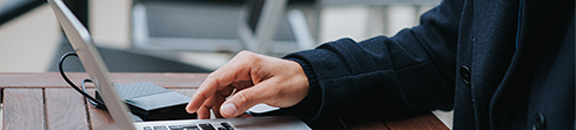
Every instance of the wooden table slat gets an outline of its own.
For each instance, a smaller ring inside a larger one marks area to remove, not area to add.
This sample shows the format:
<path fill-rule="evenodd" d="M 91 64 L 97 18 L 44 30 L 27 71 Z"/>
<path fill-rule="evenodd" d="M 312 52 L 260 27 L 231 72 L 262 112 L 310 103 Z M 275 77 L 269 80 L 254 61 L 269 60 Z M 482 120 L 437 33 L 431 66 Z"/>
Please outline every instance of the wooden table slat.
<path fill-rule="evenodd" d="M 4 102 L 3 100 L 4 108 L 4 119 L 3 125 L 4 129 L 9 130 L 30 130 L 34 129 L 37 130 L 41 130 L 45 129 L 46 124 L 45 124 L 44 101 L 42 89 L 33 89 L 11 88 L 5 88 L 4 91 Z"/>
<path fill-rule="evenodd" d="M 84 129 L 88 129 L 89 127 L 85 102 L 84 101 L 82 95 L 70 88 L 46 88 L 45 91 L 46 109 L 46 113 L 48 128 L 55 130 L 73 129 L 77 130 Z"/>
<path fill-rule="evenodd" d="M 98 109 L 92 105 L 88 103 L 87 107 L 90 114 L 89 116 L 91 126 L 93 130 L 117 130 L 119 129 L 115 124 L 112 117 L 109 113 L 109 112 L 104 110 Z M 95 89 L 88 89 L 87 91 L 92 95 L 94 95 Z"/>

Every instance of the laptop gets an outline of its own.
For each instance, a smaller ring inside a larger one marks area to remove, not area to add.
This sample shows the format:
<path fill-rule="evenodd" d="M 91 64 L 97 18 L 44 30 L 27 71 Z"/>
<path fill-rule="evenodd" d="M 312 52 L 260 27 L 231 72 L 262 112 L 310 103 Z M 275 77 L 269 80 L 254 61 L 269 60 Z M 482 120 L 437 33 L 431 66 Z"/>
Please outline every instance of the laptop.
<path fill-rule="evenodd" d="M 285 116 L 278 116 L 243 118 L 219 119 L 198 119 L 176 120 L 157 121 L 147 122 L 134 122 L 126 104 L 121 99 L 110 76 L 110 74 L 93 42 L 93 41 L 88 31 L 69 9 L 62 0 L 48 0 L 48 1 L 74 49 L 78 55 L 83 65 L 96 87 L 104 101 L 110 114 L 114 120 L 117 127 L 123 130 L 174 130 L 190 130 L 195 129 L 202 130 L 225 129 L 223 130 L 260 129 L 310 129 L 305 123 L 295 117 Z"/>

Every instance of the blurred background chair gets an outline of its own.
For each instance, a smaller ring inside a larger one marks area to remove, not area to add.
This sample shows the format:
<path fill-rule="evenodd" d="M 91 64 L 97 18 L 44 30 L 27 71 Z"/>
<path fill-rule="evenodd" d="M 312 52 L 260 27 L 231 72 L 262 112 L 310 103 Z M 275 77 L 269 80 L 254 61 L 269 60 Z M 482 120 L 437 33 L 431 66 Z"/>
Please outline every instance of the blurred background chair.
<path fill-rule="evenodd" d="M 158 50 L 195 51 L 224 52 L 235 53 L 241 50 L 249 50 L 270 55 L 283 55 L 295 51 L 313 48 L 316 43 L 313 38 L 308 27 L 307 18 L 299 9 L 290 8 L 290 12 L 285 11 L 286 6 L 296 5 L 302 8 L 302 5 L 314 6 L 315 0 L 290 0 L 288 5 L 286 0 L 188 0 L 184 1 L 180 0 L 135 0 L 132 12 L 132 40 L 133 47 L 137 49 Z"/>

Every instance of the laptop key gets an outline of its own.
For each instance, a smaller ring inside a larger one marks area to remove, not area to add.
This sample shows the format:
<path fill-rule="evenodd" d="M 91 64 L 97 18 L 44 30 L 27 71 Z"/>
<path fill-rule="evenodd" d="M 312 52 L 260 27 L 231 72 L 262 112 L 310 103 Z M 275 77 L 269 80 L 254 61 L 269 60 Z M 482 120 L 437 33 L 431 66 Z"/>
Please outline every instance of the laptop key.
<path fill-rule="evenodd" d="M 169 129 L 165 126 L 153 126 L 154 130 L 167 130 Z"/>
<path fill-rule="evenodd" d="M 173 126 L 169 126 L 167 127 L 171 130 L 184 130 L 184 127 L 181 125 L 171 125 Z"/>
<path fill-rule="evenodd" d="M 199 124 L 198 126 L 203 130 L 215 130 L 213 126 L 210 124 Z"/>
<path fill-rule="evenodd" d="M 183 125 L 182 128 L 186 130 L 200 130 L 200 128 L 199 128 L 195 125 Z"/>
<path fill-rule="evenodd" d="M 152 127 L 148 126 L 143 127 L 144 130 L 153 130 Z"/>
<path fill-rule="evenodd" d="M 234 128 L 227 123 L 226 122 L 222 122 L 221 125 L 223 126 L 228 130 L 234 130 Z"/>
<path fill-rule="evenodd" d="M 169 130 L 184 130 L 184 126 L 178 125 L 172 125 L 167 127 L 171 129 Z"/>

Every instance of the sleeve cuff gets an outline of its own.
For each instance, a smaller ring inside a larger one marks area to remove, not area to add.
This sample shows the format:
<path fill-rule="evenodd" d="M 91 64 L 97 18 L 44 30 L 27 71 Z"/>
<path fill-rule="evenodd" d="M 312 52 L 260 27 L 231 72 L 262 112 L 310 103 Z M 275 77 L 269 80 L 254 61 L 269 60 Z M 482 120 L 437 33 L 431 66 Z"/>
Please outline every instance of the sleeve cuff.
<path fill-rule="evenodd" d="M 309 90 L 307 95 L 302 101 L 295 105 L 291 107 L 287 108 L 282 108 L 281 110 L 298 117 L 304 119 L 308 119 L 312 118 L 316 116 L 320 108 L 321 104 L 321 98 L 322 93 L 317 79 L 315 73 L 312 68 L 306 61 L 295 58 L 286 58 L 285 56 L 285 59 L 290 60 L 292 60 L 300 64 L 304 71 L 308 79 L 309 85 Z"/>

